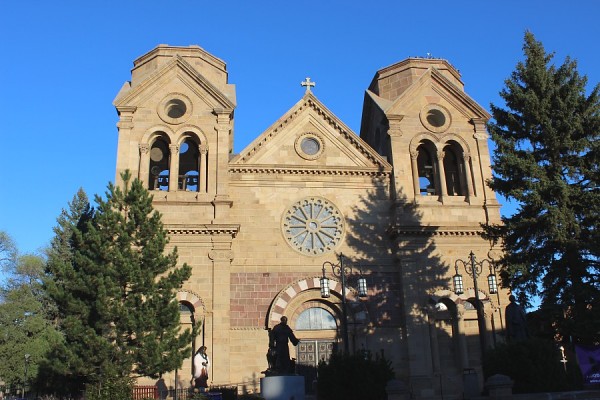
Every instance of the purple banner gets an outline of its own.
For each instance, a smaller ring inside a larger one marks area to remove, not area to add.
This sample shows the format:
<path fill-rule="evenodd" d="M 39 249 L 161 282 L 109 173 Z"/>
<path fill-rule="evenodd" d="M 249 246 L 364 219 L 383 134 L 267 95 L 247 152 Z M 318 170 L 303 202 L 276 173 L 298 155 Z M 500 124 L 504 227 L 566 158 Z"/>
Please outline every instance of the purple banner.
<path fill-rule="evenodd" d="M 596 385 L 600 384 L 600 346 L 591 346 L 575 345 L 576 354 L 583 377 L 585 385 Z"/>

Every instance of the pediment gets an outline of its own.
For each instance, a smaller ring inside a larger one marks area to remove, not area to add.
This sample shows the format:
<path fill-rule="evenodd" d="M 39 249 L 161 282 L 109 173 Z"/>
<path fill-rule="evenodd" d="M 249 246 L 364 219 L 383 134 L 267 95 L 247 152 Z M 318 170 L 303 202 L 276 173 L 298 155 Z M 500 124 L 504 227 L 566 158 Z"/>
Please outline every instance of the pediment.
<path fill-rule="evenodd" d="M 351 171 L 358 173 L 372 173 L 390 171 L 391 167 L 388 162 L 377 153 L 321 103 L 310 91 L 302 99 L 229 162 L 232 168 L 277 169 L 281 170 L 308 171 L 334 172 Z"/>
<path fill-rule="evenodd" d="M 392 101 L 380 98 L 372 92 L 367 93 L 387 115 L 406 115 L 408 110 L 412 109 L 414 104 L 418 103 L 422 104 L 427 102 L 431 99 L 439 99 L 455 110 L 465 118 L 469 120 L 476 118 L 487 120 L 491 117 L 489 113 L 462 90 L 455 85 L 434 67 L 430 67 L 426 72 L 421 75 L 418 79 L 397 98 Z"/>
<path fill-rule="evenodd" d="M 149 75 L 140 83 L 132 87 L 130 82 L 126 82 L 119 92 L 113 103 L 117 109 L 129 106 L 139 106 L 149 101 L 156 101 L 152 99 L 156 93 L 165 91 L 166 84 L 175 92 L 185 92 L 199 99 L 210 109 L 235 109 L 235 91 L 233 85 L 226 85 L 225 92 L 220 90 L 181 57 L 177 55 L 168 63 L 161 68 Z"/>

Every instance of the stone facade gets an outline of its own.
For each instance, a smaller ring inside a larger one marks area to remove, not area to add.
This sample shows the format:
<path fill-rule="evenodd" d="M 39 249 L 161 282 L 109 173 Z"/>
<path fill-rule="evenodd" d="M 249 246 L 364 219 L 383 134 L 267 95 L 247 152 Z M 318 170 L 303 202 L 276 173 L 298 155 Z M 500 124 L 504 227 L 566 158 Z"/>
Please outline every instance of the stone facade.
<path fill-rule="evenodd" d="M 496 196 L 484 183 L 491 175 L 485 122 L 491 117 L 464 92 L 459 72 L 445 60 L 412 58 L 378 71 L 366 93 L 360 137 L 351 130 L 316 98 L 307 79 L 305 94 L 292 108 L 238 154 L 233 154 L 235 88 L 229 81 L 225 63 L 197 46 L 179 47 L 160 45 L 135 61 L 130 82 L 125 83 L 114 102 L 120 117 L 116 180 L 126 168 L 147 184 L 171 238 L 170 246 L 178 247 L 179 261 L 192 265 L 193 275 L 177 295 L 182 307 L 182 326 L 202 325 L 193 347 L 206 345 L 212 362 L 210 377 L 212 384 L 239 384 L 253 391 L 266 367 L 267 331 L 285 314 L 302 343 L 290 353 L 298 359 L 299 370 L 310 376 L 314 364 L 337 349 L 364 350 L 383 354 L 392 361 L 397 376 L 419 397 L 462 391 L 464 371 L 473 369 L 481 379 L 481 350 L 500 341 L 503 328 L 502 310 L 508 302 L 506 291 L 490 292 L 487 275 L 496 273 L 486 261 L 496 250 L 480 237 L 480 223 L 501 221 Z M 191 375 L 191 357 L 177 373 L 165 377 L 168 386 L 188 386 Z M 341 281 L 327 262 L 337 264 L 342 260 L 354 269 L 348 277 L 346 294 L 342 294 Z M 468 256 L 472 251 L 482 269 L 477 279 L 478 304 Z M 360 272 L 368 281 L 368 298 L 359 298 L 356 284 Z M 457 259 L 464 285 L 463 293 L 455 294 L 453 283 Z M 329 280 L 330 298 L 321 298 L 319 283 L 324 270 Z M 341 296 L 346 295 L 348 343 L 344 343 Z"/>

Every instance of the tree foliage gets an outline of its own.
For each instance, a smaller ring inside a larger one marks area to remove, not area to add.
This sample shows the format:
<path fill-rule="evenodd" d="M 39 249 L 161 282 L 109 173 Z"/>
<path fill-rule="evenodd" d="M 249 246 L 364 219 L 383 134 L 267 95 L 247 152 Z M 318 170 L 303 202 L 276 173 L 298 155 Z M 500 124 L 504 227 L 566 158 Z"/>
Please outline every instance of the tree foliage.
<path fill-rule="evenodd" d="M 70 210 L 61 214 L 49 256 L 47 290 L 57 306 L 59 324 L 64 336 L 64 343 L 54 351 L 53 371 L 81 384 L 94 384 L 110 378 L 134 375 L 155 377 L 179 367 L 189 352 L 190 332 L 180 332 L 178 303 L 175 297 L 176 291 L 191 274 L 190 266 L 185 265 L 177 267 L 177 250 L 165 253 L 168 238 L 159 213 L 153 210 L 151 197 L 139 180 L 131 180 L 129 172 L 122 174 L 124 182 L 123 188 L 109 184 L 105 200 L 96 195 L 97 208 L 93 211 L 82 197 L 77 197 L 70 205 Z"/>
<path fill-rule="evenodd" d="M 12 238 L 5 231 L 0 231 L 0 267 L 3 272 L 7 272 L 14 264 L 16 260 L 17 254 L 17 249 L 15 244 Z"/>
<path fill-rule="evenodd" d="M 41 281 L 43 275 L 45 260 L 42 256 L 33 254 L 18 255 L 16 248 L 12 247 L 13 254 L 10 262 L 6 262 L 5 266 L 8 277 L 0 288 L 0 360 L 0 379 L 11 388 L 11 393 L 15 393 L 15 389 L 25 387 L 30 390 L 29 382 L 37 375 L 38 367 L 40 360 L 44 359 L 52 345 L 60 340 L 60 336 L 48 318 L 48 308 Z"/>
<path fill-rule="evenodd" d="M 576 61 L 567 58 L 561 66 L 552 65 L 553 54 L 546 53 L 544 46 L 527 31 L 524 44 L 525 60 L 518 63 L 500 94 L 505 102 L 505 108 L 491 105 L 494 122 L 489 124 L 489 130 L 497 147 L 493 160 L 494 175 L 490 185 L 495 191 L 519 205 L 515 215 L 503 217 L 503 225 L 486 226 L 488 236 L 503 243 L 507 253 L 502 261 L 504 283 L 519 293 L 520 301 L 526 303 L 531 296 L 540 295 L 542 307 L 558 307 L 564 310 L 565 319 L 555 322 L 560 336 L 587 342 L 597 342 L 600 338 L 600 298 L 598 276 L 600 241 L 599 221 L 600 215 L 599 158 L 600 110 L 599 85 L 586 95 L 587 78 L 578 74 Z"/>

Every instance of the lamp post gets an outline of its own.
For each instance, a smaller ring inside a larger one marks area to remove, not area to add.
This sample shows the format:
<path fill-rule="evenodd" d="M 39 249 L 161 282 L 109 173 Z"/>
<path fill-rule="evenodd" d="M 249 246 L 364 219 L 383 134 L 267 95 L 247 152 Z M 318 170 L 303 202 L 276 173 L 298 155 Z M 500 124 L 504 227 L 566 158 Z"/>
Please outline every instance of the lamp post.
<path fill-rule="evenodd" d="M 453 277 L 454 292 L 459 295 L 464 293 L 464 288 L 462 275 L 459 272 L 459 266 L 462 266 L 467 274 L 473 278 L 473 284 L 475 295 L 475 308 L 477 313 L 477 317 L 480 336 L 480 342 L 483 355 L 485 348 L 485 337 L 481 333 L 485 331 L 485 324 L 483 320 L 483 311 L 479 301 L 478 286 L 477 280 L 483 271 L 486 264 L 489 269 L 489 274 L 487 278 L 489 293 L 494 294 L 498 293 L 497 279 L 493 270 L 493 265 L 487 258 L 478 262 L 472 250 L 469 255 L 469 260 L 465 261 L 460 259 L 456 260 L 455 265 L 455 274 Z"/>
<path fill-rule="evenodd" d="M 320 279 L 321 298 L 326 298 L 330 297 L 329 279 L 326 276 L 326 268 L 331 267 L 333 276 L 340 278 L 342 288 L 341 291 L 342 313 L 342 331 L 345 354 L 349 353 L 348 323 L 347 316 L 346 291 L 346 282 L 349 277 L 352 276 L 353 270 L 352 266 L 344 264 L 344 256 L 340 253 L 338 257 L 339 261 L 337 264 L 327 261 L 323 263 L 322 270 L 322 276 Z M 358 267 L 360 275 L 357 281 L 358 285 L 358 295 L 362 298 L 367 297 L 367 286 L 366 279 L 362 274 L 362 270 L 360 266 Z"/>
<path fill-rule="evenodd" d="M 23 390 L 23 398 L 26 398 L 26 384 L 27 380 L 28 366 L 30 359 L 30 354 L 25 354 L 24 357 L 24 371 Z"/>

